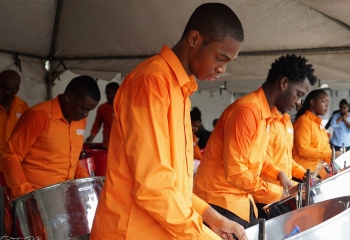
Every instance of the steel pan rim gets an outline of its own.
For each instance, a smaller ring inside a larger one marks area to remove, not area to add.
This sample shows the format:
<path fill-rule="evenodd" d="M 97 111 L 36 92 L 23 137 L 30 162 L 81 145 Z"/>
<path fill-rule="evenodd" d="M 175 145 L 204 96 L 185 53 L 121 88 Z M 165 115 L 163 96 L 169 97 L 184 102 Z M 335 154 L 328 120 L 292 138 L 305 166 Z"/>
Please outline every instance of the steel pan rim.
<path fill-rule="evenodd" d="M 325 225 L 326 225 L 332 222 L 337 220 L 350 212 L 350 207 L 340 213 L 323 222 L 312 227 L 293 236 L 285 239 L 287 240 L 298 239 L 303 236 L 307 234 L 312 231 L 314 231 L 321 228 Z M 336 198 L 328 200 L 325 201 L 327 201 L 339 199 L 345 198 L 349 198 L 350 196 L 344 196 L 342 197 Z M 304 207 L 304 211 L 305 209 L 307 207 Z"/>
<path fill-rule="evenodd" d="M 93 177 L 83 178 L 79 178 L 66 181 L 58 183 L 41 188 L 25 194 L 18 197 L 12 200 L 3 206 L 5 207 L 5 208 L 12 205 L 15 202 L 21 199 L 29 196 L 33 194 L 35 194 L 46 191 L 53 188 L 67 184 L 74 182 L 87 182 L 88 179 L 95 180 L 100 180 L 104 181 L 105 177 L 101 176 L 95 176 Z"/>
<path fill-rule="evenodd" d="M 278 201 L 276 201 L 267 205 L 262 208 L 264 211 L 272 206 L 276 205 L 276 204 L 278 205 L 279 203 L 283 203 L 290 200 L 291 199 L 295 198 L 296 195 L 293 195 L 289 196 L 285 198 Z"/>

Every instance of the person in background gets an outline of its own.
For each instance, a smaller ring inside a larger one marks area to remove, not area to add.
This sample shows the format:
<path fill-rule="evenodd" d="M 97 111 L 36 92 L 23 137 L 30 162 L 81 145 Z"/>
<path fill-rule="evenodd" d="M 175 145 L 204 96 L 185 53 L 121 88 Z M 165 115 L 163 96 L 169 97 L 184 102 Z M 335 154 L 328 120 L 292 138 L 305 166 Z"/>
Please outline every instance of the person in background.
<path fill-rule="evenodd" d="M 331 143 L 334 147 L 336 152 L 337 151 L 341 151 L 341 148 L 344 146 L 346 151 L 350 150 L 350 120 L 349 105 L 346 99 L 342 99 L 339 104 L 339 108 L 340 112 L 339 113 L 335 113 L 331 120 L 331 126 L 333 129 L 333 134 L 331 139 Z"/>
<path fill-rule="evenodd" d="M 334 115 L 338 113 L 340 113 L 340 109 L 333 111 L 331 116 L 328 121 L 326 125 L 325 124 L 325 129 L 328 130 L 328 129 L 331 125 L 332 120 Z M 348 107 L 348 111 L 350 114 L 350 104 Z"/>
<path fill-rule="evenodd" d="M 306 64 L 307 60 L 303 57 L 292 54 L 280 57 L 272 63 L 265 83 L 257 90 L 238 99 L 226 108 L 220 117 L 207 145 L 205 154 L 195 176 L 194 193 L 207 202 L 221 214 L 247 228 L 257 223 L 257 209 L 253 200 L 273 202 L 286 196 L 286 192 L 282 190 L 293 186 L 287 175 L 272 163 L 271 159 L 266 157 L 267 148 L 269 143 L 269 134 L 271 123 L 278 115 L 278 111 L 283 114 L 293 109 L 303 96 L 307 94 L 317 79 L 313 74 L 314 70 L 311 64 Z M 261 173 L 278 182 L 280 186 L 265 181 L 260 177 Z"/>
<path fill-rule="evenodd" d="M 100 100 L 100 92 L 97 84 L 95 80 L 88 76 L 79 76 L 70 81 L 63 94 L 58 95 L 55 99 L 38 104 L 28 109 L 21 117 L 15 127 L 10 138 L 7 143 L 3 153 L 3 158 L 0 162 L 0 169 L 4 174 L 7 184 L 11 191 L 11 198 L 16 198 L 22 195 L 43 187 L 77 178 L 89 177 L 88 173 L 83 168 L 78 159 L 83 144 L 84 136 L 84 131 L 86 124 L 86 118 L 91 110 L 95 108 Z"/>
<path fill-rule="evenodd" d="M 293 140 L 293 126 L 291 122 L 290 115 L 287 113 L 282 114 L 278 113 L 275 119 L 271 122 L 270 127 L 270 136 L 266 157 L 270 159 L 273 163 L 285 173 L 290 180 L 294 178 L 302 181 L 306 179 L 306 170 L 301 166 L 294 161 L 292 156 Z M 256 200 L 256 204 L 258 211 L 258 217 L 267 219 L 267 215 L 263 209 L 266 205 L 273 202 L 262 200 Z M 273 184 L 280 185 L 279 182 L 266 176 L 263 174 L 261 174 L 263 180 Z"/>
<path fill-rule="evenodd" d="M 321 89 L 317 89 L 310 92 L 307 96 L 302 107 L 298 112 L 294 124 L 294 143 L 292 152 L 293 158 L 295 161 L 306 169 L 310 169 L 311 172 L 314 172 L 320 160 L 321 160 L 329 164 L 332 156 L 332 151 L 330 147 L 329 140 L 326 130 L 321 123 L 323 119 L 319 118 L 327 113 L 330 99 L 325 91 Z M 327 173 L 323 168 L 318 175 L 322 178 L 327 177 Z M 336 151 L 336 156 L 340 155 L 340 151 Z"/>
<path fill-rule="evenodd" d="M 17 122 L 20 117 L 28 108 L 28 104 L 17 96 L 17 95 L 21 81 L 21 77 L 16 71 L 12 70 L 5 70 L 0 73 L 0 160 L 4 148 Z"/>
<path fill-rule="evenodd" d="M 99 131 L 101 127 L 102 123 L 103 125 L 103 138 L 102 147 L 106 149 L 108 148 L 109 141 L 112 122 L 113 120 L 113 101 L 117 91 L 119 87 L 119 84 L 115 82 L 111 82 L 106 85 L 105 92 L 107 100 L 107 102 L 103 104 L 102 104 L 98 107 L 96 117 L 93 125 L 91 131 L 90 136 L 86 139 L 85 143 L 92 143 L 95 137 Z"/>
<path fill-rule="evenodd" d="M 200 149 L 205 149 L 208 140 L 209 140 L 211 133 L 211 132 L 205 129 L 202 123 L 201 112 L 198 107 L 193 107 L 192 113 L 191 116 L 191 122 L 192 126 L 194 126 L 198 129 L 195 134 L 198 140 L 198 144 Z"/>
<path fill-rule="evenodd" d="M 223 217 L 207 204 L 192 193 L 193 173 L 193 143 L 190 113 L 191 105 L 189 96 L 198 88 L 195 77 L 200 81 L 208 80 L 213 81 L 225 72 L 226 65 L 237 57 L 243 41 L 243 28 L 237 16 L 228 6 L 218 3 L 205 3 L 196 8 L 189 20 L 180 41 L 171 49 L 166 46 L 156 55 L 140 63 L 125 79 L 121 85 L 114 100 L 114 116 L 110 138 L 105 184 L 101 193 L 93 223 L 90 239 L 94 240 L 105 239 L 210 239 L 233 238 L 231 233 L 235 233 L 239 239 L 246 239 L 245 231 L 240 225 Z M 208 229 L 203 223 L 204 221 L 213 231 Z"/>
<path fill-rule="evenodd" d="M 213 120 L 212 125 L 213 123 L 213 127 L 214 129 L 217 123 L 218 119 L 217 118 Z"/>

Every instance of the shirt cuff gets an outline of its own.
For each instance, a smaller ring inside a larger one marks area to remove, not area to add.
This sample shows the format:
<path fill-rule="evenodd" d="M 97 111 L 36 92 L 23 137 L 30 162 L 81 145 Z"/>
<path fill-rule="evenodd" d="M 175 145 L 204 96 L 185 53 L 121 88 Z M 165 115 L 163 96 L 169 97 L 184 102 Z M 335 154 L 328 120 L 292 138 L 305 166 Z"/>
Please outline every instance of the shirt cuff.
<path fill-rule="evenodd" d="M 294 169 L 293 173 L 293 177 L 297 178 L 301 180 L 303 180 L 304 174 L 305 176 L 306 170 L 302 167 L 298 166 L 298 167 Z"/>
<path fill-rule="evenodd" d="M 208 208 L 209 206 L 210 205 L 198 197 L 194 194 L 192 194 L 193 198 L 192 196 L 192 206 L 197 213 L 198 213 L 201 217 Z"/>
<path fill-rule="evenodd" d="M 278 177 L 279 172 L 281 172 L 281 168 L 280 170 L 277 166 L 273 165 L 272 166 L 269 170 L 270 171 L 265 171 L 264 174 L 265 176 L 269 177 L 269 178 L 274 180 L 276 181 L 278 180 L 277 176 Z"/>

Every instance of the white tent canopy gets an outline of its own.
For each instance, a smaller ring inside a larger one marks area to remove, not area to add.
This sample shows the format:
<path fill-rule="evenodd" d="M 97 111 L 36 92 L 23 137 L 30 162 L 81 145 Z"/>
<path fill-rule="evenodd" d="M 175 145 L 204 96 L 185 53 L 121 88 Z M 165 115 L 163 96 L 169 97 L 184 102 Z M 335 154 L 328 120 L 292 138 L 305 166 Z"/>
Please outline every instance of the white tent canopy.
<path fill-rule="evenodd" d="M 9 68 L 16 68 L 15 63 L 20 64 L 24 78 L 46 83 L 67 69 L 78 74 L 88 74 L 98 79 L 110 80 L 118 73 L 126 74 L 142 60 L 159 52 L 163 45 L 174 46 L 179 39 L 190 15 L 197 6 L 208 1 L 194 0 L 189 1 L 179 0 L 149 0 L 145 1 L 131 0 L 38 0 L 34 1 L 20 0 L 0 1 L 0 69 Z M 271 63 L 280 56 L 287 53 L 293 53 L 305 55 L 316 69 L 316 75 L 334 90 L 350 89 L 350 0 L 329 1 L 325 0 L 266 0 L 262 1 L 252 0 L 221 0 L 233 9 L 241 20 L 245 31 L 245 41 L 238 59 L 227 67 L 227 73 L 216 83 L 200 82 L 200 89 L 214 91 L 225 85 L 228 91 L 237 93 L 248 92 L 257 88 L 264 81 Z M 44 69 L 44 65 L 47 60 L 51 60 L 51 68 L 54 72 L 48 75 Z"/>

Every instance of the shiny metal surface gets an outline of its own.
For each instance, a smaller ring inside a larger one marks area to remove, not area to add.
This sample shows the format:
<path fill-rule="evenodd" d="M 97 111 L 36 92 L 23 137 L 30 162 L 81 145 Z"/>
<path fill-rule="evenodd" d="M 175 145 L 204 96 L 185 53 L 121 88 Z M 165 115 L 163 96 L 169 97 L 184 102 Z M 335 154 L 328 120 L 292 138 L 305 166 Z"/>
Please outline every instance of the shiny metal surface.
<path fill-rule="evenodd" d="M 77 179 L 46 187 L 22 196 L 12 201 L 5 206 L 5 222 L 7 235 L 14 237 L 30 237 L 30 236 L 44 240 L 80 239 L 85 235 L 89 234 L 91 229 L 98 201 L 104 182 L 104 177 L 90 177 L 92 178 Z M 13 228 L 15 219 L 17 227 Z"/>
<path fill-rule="evenodd" d="M 338 157 L 339 158 L 336 158 L 334 162 L 341 168 L 344 168 L 344 166 L 349 167 L 350 165 L 350 151 L 348 151 L 346 152 Z"/>
<path fill-rule="evenodd" d="M 300 226 L 300 233 L 297 234 L 286 239 L 311 240 L 346 240 L 350 239 L 350 196 L 347 196 L 324 201 L 290 212 L 269 220 L 265 222 L 265 229 L 268 240 L 282 240 L 292 231 L 295 226 Z M 258 240 L 259 225 L 256 225 L 245 230 L 249 240 Z"/>
<path fill-rule="evenodd" d="M 331 199 L 343 196 L 350 196 L 350 189 L 347 185 L 350 181 L 350 168 L 348 167 L 343 169 L 338 173 L 323 180 L 311 186 L 310 193 L 310 204 L 312 204 Z M 292 192 L 293 194 L 285 199 L 267 205 L 264 209 L 269 218 L 272 218 L 288 212 L 293 211 L 297 209 L 296 194 L 295 188 Z"/>

